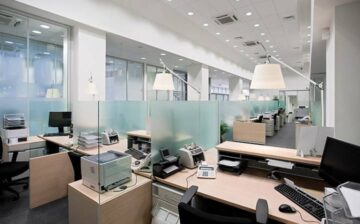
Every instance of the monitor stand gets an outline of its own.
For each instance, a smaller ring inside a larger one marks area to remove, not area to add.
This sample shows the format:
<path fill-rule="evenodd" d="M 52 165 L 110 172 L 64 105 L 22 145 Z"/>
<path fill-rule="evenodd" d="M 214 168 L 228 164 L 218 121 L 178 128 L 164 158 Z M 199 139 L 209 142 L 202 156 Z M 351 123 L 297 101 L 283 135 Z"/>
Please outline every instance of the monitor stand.
<path fill-rule="evenodd" d="M 64 127 L 58 127 L 58 130 L 59 134 L 65 133 L 64 132 Z"/>

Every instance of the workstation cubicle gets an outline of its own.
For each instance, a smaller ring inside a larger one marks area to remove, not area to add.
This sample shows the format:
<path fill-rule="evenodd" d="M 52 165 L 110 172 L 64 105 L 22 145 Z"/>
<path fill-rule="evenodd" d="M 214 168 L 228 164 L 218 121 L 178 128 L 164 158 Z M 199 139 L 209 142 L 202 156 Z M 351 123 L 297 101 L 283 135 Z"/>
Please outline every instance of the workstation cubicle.
<path fill-rule="evenodd" d="M 30 159 L 30 208 L 34 208 L 64 197 L 68 198 L 69 223 L 113 223 L 120 219 L 130 223 L 170 223 L 170 216 L 174 221 L 179 219 L 177 205 L 185 191 L 193 185 L 198 187 L 196 201 L 200 204 L 212 204 L 213 208 L 225 208 L 243 215 L 250 220 L 254 220 L 259 199 L 264 199 L 267 205 L 269 222 L 304 223 L 303 219 L 313 221 L 318 221 L 305 210 L 274 189 L 282 183 L 284 177 L 291 179 L 299 187 L 321 202 L 325 183 L 317 174 L 322 157 L 299 157 L 295 149 L 234 142 L 231 138 L 231 126 L 223 137 L 220 126 L 225 122 L 231 124 L 239 116 L 249 118 L 258 113 L 275 110 L 277 105 L 272 102 L 257 102 L 255 109 L 250 102 L 185 102 L 153 101 L 149 102 L 85 101 L 73 103 L 71 107 L 72 115 L 72 136 L 49 136 L 44 133 L 56 133 L 57 129 L 47 129 L 48 118 L 45 114 L 62 108 L 50 107 L 44 114 L 39 122 L 42 133 L 36 133 L 34 137 L 29 137 L 27 144 L 32 145 L 32 139 L 44 146 L 58 146 L 58 150 L 43 150 L 46 154 Z M 128 151 L 130 141 L 132 148 L 152 156 L 150 169 L 141 170 L 145 158 L 137 158 Z M 302 214 L 302 216 L 280 212 L 278 208 L 282 204 L 289 204 Z M 115 132 L 118 137 L 117 141 L 104 141 L 105 136 Z M 227 167 L 229 158 L 233 163 L 240 157 L 237 169 Z M 91 132 L 95 138 L 90 138 L 89 147 L 82 142 Z M 106 171 L 120 174 L 117 180 L 106 175 Z M 105 165 L 113 162 L 113 170 Z M 198 167 L 213 170 L 201 171 Z M 167 197 L 176 197 L 168 202 Z"/>

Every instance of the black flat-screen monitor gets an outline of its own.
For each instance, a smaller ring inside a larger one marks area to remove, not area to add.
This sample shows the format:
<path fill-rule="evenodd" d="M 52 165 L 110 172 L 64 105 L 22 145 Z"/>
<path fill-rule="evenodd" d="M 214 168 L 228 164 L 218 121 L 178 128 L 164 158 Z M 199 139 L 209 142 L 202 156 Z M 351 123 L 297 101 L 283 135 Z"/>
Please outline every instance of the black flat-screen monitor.
<path fill-rule="evenodd" d="M 71 125 L 71 112 L 49 112 L 49 127 L 58 127 L 59 133 L 64 133 L 64 127 L 70 127 Z"/>
<path fill-rule="evenodd" d="M 323 154 L 319 171 L 319 175 L 329 184 L 332 186 L 336 186 L 345 182 L 350 181 L 356 182 L 360 183 L 360 170 L 359 172 L 360 164 L 360 146 L 348 143 L 334 138 L 328 137 L 325 146 Z"/>

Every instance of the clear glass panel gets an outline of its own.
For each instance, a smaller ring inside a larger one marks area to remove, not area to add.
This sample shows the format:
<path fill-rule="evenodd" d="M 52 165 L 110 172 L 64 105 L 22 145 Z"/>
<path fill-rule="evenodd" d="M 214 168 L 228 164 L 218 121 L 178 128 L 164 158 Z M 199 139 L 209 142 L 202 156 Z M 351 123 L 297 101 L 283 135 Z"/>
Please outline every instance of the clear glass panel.
<path fill-rule="evenodd" d="M 147 79 L 147 101 L 156 100 L 156 91 L 152 90 L 155 79 L 157 71 L 157 68 L 154 66 L 147 65 L 146 67 Z"/>
<path fill-rule="evenodd" d="M 128 100 L 131 101 L 136 101 L 143 100 L 144 98 L 144 68 L 143 64 L 135 62 L 129 61 L 128 62 L 127 72 L 128 76 Z"/>
<path fill-rule="evenodd" d="M 106 56 L 106 100 L 126 100 L 126 78 L 127 62 L 124 60 L 108 56 L 107 58 Z"/>

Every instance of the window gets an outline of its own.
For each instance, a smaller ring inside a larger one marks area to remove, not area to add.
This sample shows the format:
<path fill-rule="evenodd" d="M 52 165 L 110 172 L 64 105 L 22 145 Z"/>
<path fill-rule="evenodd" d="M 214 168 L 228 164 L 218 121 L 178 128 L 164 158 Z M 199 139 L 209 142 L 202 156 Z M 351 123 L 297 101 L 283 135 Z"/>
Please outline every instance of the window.
<path fill-rule="evenodd" d="M 144 67 L 142 63 L 135 62 L 117 58 L 110 56 L 106 56 L 106 100 L 113 100 L 117 101 L 119 100 L 140 101 L 144 99 Z"/>
<path fill-rule="evenodd" d="M 18 97 L 41 98 L 66 98 L 68 89 L 67 78 L 67 69 L 66 64 L 68 50 L 66 46 L 68 31 L 68 27 L 50 23 L 51 22 L 38 20 L 16 14 L 0 9 L 2 23 L 0 23 L 0 97 Z"/>

